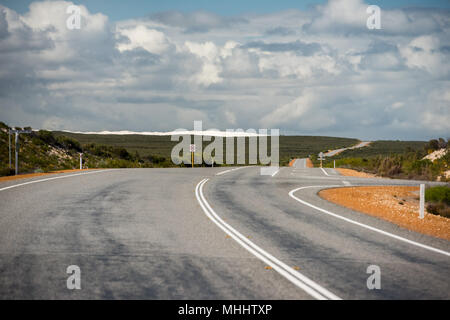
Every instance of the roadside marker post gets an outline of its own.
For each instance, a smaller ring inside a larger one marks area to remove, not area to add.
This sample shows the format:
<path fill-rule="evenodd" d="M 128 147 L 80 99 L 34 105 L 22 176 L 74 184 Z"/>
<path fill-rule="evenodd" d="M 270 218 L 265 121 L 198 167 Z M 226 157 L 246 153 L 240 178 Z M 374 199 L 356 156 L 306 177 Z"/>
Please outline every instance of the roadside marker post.
<path fill-rule="evenodd" d="M 425 194 L 425 184 L 420 184 L 420 203 L 419 214 L 419 218 L 422 219 L 424 218 L 424 212 Z"/>
<path fill-rule="evenodd" d="M 80 170 L 82 170 L 82 159 L 83 153 L 79 153 L 80 157 Z"/>
<path fill-rule="evenodd" d="M 14 129 L 9 131 L 11 132 L 9 133 L 14 133 L 15 135 L 15 175 L 18 175 L 18 162 L 19 144 L 19 135 L 24 133 L 27 134 L 31 133 L 33 131 L 29 130 L 18 130 Z"/>
<path fill-rule="evenodd" d="M 336 160 L 333 160 L 334 166 L 334 170 L 336 168 L 335 161 Z"/>

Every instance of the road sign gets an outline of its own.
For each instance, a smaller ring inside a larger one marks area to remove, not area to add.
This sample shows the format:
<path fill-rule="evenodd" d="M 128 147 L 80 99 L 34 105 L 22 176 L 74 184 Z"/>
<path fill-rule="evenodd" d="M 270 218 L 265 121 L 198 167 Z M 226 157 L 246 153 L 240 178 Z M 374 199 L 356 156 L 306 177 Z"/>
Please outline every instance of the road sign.
<path fill-rule="evenodd" d="M 196 148 L 195 144 L 190 144 L 191 160 L 192 167 L 194 167 L 194 155 Z"/>
<path fill-rule="evenodd" d="M 320 160 L 320 168 L 322 168 L 322 161 L 324 160 L 324 156 L 323 152 L 320 152 L 318 156 L 319 156 L 318 160 Z"/>

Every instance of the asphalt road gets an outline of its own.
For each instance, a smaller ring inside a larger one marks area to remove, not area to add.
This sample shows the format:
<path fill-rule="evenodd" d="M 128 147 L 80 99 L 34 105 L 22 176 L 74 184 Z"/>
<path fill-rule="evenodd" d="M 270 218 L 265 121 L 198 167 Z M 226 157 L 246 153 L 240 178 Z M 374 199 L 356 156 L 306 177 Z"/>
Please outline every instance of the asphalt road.
<path fill-rule="evenodd" d="M 222 168 L 170 169 L 122 169 L 70 176 L 66 174 L 43 181 L 43 177 L 0 184 L 0 299 L 315 299 L 317 292 L 325 298 L 358 299 L 450 299 L 450 242 L 408 231 L 387 222 L 328 203 L 317 196 L 318 186 L 392 184 L 417 185 L 418 182 L 344 177 L 331 169 L 305 168 L 301 160 L 292 168 L 283 168 L 273 176 L 261 176 L 259 168 L 252 167 L 229 171 Z M 66 286 L 68 265 L 78 265 L 81 270 L 81 290 L 69 290 Z M 368 265 L 378 265 L 381 271 L 381 290 L 369 290 L 366 286 Z M 324 213 L 317 208 L 346 218 L 358 224 Z M 386 234 L 368 229 L 362 225 L 380 230 Z M 218 216 L 211 216 L 207 205 Z M 309 187 L 291 193 L 299 187 Z M 309 204 L 300 203 L 295 197 Z"/>

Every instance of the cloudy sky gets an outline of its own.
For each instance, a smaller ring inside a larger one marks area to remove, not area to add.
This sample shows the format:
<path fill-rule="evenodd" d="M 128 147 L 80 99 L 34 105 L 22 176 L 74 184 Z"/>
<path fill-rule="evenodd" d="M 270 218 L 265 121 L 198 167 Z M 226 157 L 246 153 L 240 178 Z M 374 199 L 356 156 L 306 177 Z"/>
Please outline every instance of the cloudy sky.
<path fill-rule="evenodd" d="M 169 131 L 179 128 L 193 129 L 193 120 L 202 120 L 204 129 L 251 128 L 279 128 L 283 134 L 321 135 L 353 137 L 363 139 L 390 139 L 423 140 L 435 137 L 450 137 L 450 1 L 372 1 L 368 3 L 361 0 L 286 1 L 134 1 L 90 0 L 76 2 L 56 1 L 0 1 L 0 120 L 12 125 L 30 125 L 34 128 L 98 131 L 104 130 Z M 368 29 L 366 25 L 369 3 L 381 7 L 381 30 Z M 73 3 L 81 8 L 81 28 L 72 30 L 67 28 L 67 9 Z"/>

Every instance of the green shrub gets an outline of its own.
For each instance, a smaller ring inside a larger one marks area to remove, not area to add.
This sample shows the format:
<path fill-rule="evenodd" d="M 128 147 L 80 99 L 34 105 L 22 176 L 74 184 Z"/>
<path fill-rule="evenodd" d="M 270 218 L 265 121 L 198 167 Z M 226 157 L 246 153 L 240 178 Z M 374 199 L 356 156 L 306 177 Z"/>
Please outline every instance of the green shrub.
<path fill-rule="evenodd" d="M 37 137 L 46 143 L 49 144 L 53 145 L 56 144 L 56 140 L 52 133 L 52 132 L 44 130 L 40 130 L 37 135 Z"/>
<path fill-rule="evenodd" d="M 73 150 L 80 152 L 82 151 L 81 145 L 77 140 L 67 137 L 63 136 L 59 136 L 61 137 L 56 138 L 57 144 L 62 147 L 66 149 Z"/>
<path fill-rule="evenodd" d="M 425 192 L 425 200 L 429 202 L 441 202 L 450 205 L 450 187 L 446 186 L 437 186 L 435 187 L 427 188 Z"/>

